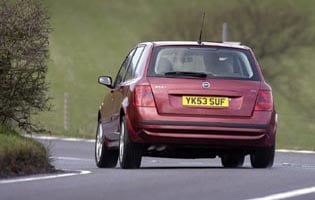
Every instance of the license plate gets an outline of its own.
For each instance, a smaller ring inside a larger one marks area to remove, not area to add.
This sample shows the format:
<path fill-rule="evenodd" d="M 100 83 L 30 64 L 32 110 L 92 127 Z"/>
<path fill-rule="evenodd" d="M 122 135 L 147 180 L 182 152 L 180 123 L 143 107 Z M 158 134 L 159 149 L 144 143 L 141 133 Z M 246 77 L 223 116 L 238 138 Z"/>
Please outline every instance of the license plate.
<path fill-rule="evenodd" d="M 182 105 L 187 106 L 212 107 L 221 108 L 225 108 L 229 107 L 229 98 L 225 97 L 216 97 L 198 96 L 182 96 Z"/>

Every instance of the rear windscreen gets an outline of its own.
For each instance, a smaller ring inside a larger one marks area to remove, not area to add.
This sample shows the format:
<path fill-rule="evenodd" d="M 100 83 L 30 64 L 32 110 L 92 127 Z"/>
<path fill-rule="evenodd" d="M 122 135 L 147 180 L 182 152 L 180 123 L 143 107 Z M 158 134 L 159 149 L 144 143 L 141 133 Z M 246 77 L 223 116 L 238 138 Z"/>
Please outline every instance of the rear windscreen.
<path fill-rule="evenodd" d="M 154 76 L 163 77 L 166 73 L 173 72 L 184 72 L 203 73 L 207 75 L 207 77 L 214 78 L 236 79 L 259 80 L 255 66 L 250 53 L 246 50 L 234 48 L 214 47 L 168 46 L 164 46 L 162 47 L 155 47 L 153 51 L 153 56 L 150 63 L 149 76 Z"/>

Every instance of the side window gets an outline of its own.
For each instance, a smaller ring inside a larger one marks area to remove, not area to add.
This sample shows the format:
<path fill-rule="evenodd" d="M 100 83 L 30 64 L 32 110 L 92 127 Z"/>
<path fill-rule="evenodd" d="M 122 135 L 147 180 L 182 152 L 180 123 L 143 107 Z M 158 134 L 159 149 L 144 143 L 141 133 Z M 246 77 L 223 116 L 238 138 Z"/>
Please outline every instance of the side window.
<path fill-rule="evenodd" d="M 144 49 L 144 46 L 140 46 L 142 47 L 138 47 L 135 52 L 132 58 L 127 71 L 124 79 L 126 81 L 134 78 L 135 76 L 135 71 L 138 65 L 139 61 Z"/>
<path fill-rule="evenodd" d="M 127 70 L 128 66 L 135 51 L 135 49 L 133 49 L 128 55 L 124 61 L 117 75 L 114 83 L 114 87 L 115 87 L 122 82 L 124 76 Z"/>

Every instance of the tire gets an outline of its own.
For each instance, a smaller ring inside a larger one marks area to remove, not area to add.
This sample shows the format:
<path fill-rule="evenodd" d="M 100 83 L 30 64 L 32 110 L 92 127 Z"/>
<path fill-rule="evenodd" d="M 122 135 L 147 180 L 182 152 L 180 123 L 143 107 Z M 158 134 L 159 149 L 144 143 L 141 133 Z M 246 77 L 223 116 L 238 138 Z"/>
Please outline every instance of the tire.
<path fill-rule="evenodd" d="M 253 168 L 268 168 L 272 167 L 274 161 L 275 151 L 275 147 L 273 146 L 271 147 L 261 148 L 257 149 L 253 152 L 250 154 L 250 158 L 251 164 Z"/>
<path fill-rule="evenodd" d="M 221 162 L 223 166 L 223 167 L 227 168 L 231 168 L 242 167 L 243 165 L 245 156 L 240 154 L 230 153 L 228 154 L 226 154 L 221 157 Z"/>
<path fill-rule="evenodd" d="M 96 134 L 95 149 L 95 157 L 96 165 L 100 168 L 112 168 L 116 167 L 118 158 L 118 150 L 108 150 L 105 144 L 105 140 L 103 131 L 101 123 L 99 121 L 97 128 Z"/>
<path fill-rule="evenodd" d="M 122 169 L 135 169 L 139 168 L 141 164 L 142 155 L 142 150 L 140 145 L 135 143 L 130 140 L 128 132 L 126 125 L 125 119 L 123 116 L 121 123 L 120 131 L 119 150 L 119 162 Z"/>

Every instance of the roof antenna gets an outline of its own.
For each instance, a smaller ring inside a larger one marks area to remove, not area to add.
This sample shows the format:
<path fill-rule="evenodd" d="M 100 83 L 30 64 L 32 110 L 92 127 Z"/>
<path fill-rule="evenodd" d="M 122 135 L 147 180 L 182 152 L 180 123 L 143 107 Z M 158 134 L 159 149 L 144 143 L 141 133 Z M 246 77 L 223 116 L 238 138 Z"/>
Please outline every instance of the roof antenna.
<path fill-rule="evenodd" d="M 222 28 L 222 42 L 224 42 L 222 43 L 227 42 L 228 32 L 228 25 L 225 21 L 225 23 L 223 23 Z"/>
<path fill-rule="evenodd" d="M 205 12 L 204 10 L 203 15 L 203 17 L 201 26 L 200 33 L 198 41 L 199 46 L 202 42 L 202 36 L 204 24 Z"/>

